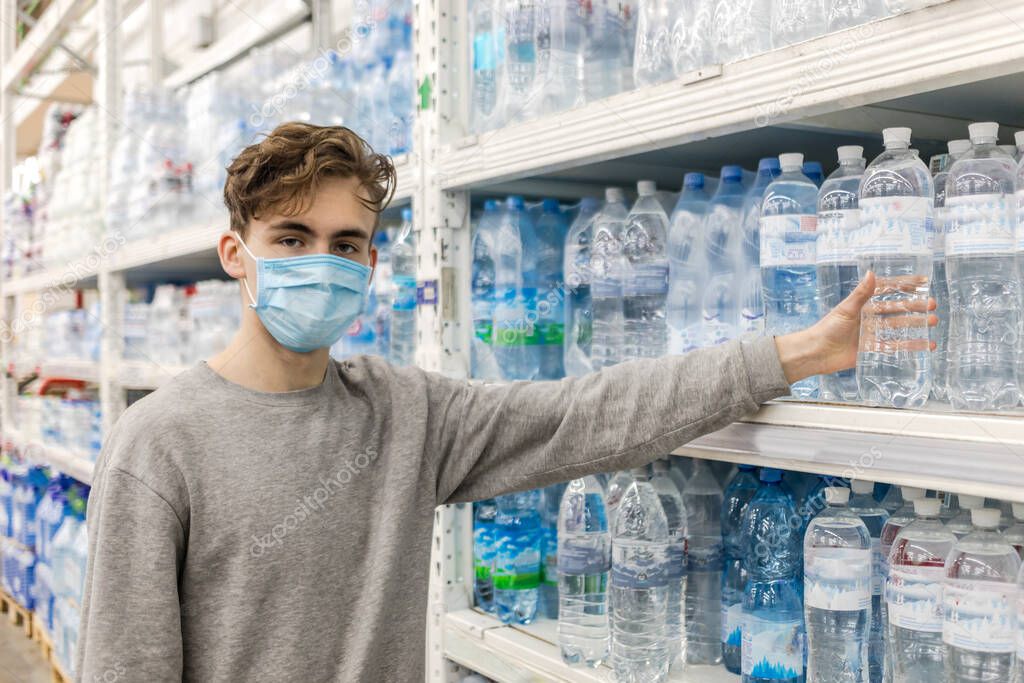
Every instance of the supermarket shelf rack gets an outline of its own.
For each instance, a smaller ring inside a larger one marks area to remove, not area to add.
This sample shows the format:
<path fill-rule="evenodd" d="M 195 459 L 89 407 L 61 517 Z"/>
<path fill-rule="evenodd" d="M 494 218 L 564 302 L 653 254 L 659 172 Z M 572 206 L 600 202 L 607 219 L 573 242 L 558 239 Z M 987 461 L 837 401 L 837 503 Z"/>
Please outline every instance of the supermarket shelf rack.
<path fill-rule="evenodd" d="M 28 461 L 51 466 L 84 483 L 91 484 L 94 470 L 94 463 L 87 458 L 68 449 L 45 444 L 37 440 L 26 440 L 17 429 L 7 427 L 3 432 L 5 445 L 9 445 L 17 449 Z"/>

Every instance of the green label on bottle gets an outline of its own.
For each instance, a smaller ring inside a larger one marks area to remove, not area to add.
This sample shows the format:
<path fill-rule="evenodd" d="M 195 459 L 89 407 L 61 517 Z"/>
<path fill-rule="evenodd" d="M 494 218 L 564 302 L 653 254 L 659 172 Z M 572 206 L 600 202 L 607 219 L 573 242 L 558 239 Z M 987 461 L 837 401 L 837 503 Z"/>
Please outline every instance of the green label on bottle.
<path fill-rule="evenodd" d="M 491 321 L 485 320 L 477 320 L 474 324 L 474 335 L 489 347 L 492 342 L 493 325 Z"/>
<path fill-rule="evenodd" d="M 538 588 L 540 584 L 540 570 L 526 573 L 510 574 L 501 573 L 500 570 L 495 572 L 494 579 L 494 586 L 496 590 L 525 590 Z"/>
<path fill-rule="evenodd" d="M 493 336 L 493 346 L 502 347 L 522 346 L 528 343 L 527 340 L 532 331 L 529 326 L 521 322 L 499 326 Z"/>
<path fill-rule="evenodd" d="M 487 564 L 480 563 L 475 566 L 475 576 L 478 581 L 490 581 L 492 574 L 491 567 Z"/>

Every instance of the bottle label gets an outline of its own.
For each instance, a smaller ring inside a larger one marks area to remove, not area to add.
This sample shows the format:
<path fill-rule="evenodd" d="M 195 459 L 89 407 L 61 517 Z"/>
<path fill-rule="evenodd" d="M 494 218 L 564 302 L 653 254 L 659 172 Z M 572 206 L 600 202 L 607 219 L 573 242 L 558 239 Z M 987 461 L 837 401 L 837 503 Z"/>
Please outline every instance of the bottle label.
<path fill-rule="evenodd" d="M 854 238 L 856 255 L 928 254 L 929 234 L 934 232 L 932 202 L 930 198 L 901 196 L 890 197 L 860 198 L 859 203 L 861 214 L 859 227 Z"/>
<path fill-rule="evenodd" d="M 915 631 L 938 633 L 943 631 L 943 619 L 942 604 L 944 573 L 943 566 L 904 566 L 891 569 L 885 587 L 885 597 L 889 622 L 897 627 Z"/>
<path fill-rule="evenodd" d="M 557 585 L 557 530 L 553 528 L 544 528 L 542 534 L 543 561 L 541 565 L 541 581 L 546 584 L 551 585 Z"/>
<path fill-rule="evenodd" d="M 804 639 L 802 622 L 798 620 L 786 621 L 770 621 L 745 613 L 742 625 L 742 675 L 762 679 L 794 679 L 803 676 L 804 658 Z"/>
<path fill-rule="evenodd" d="M 666 587 L 668 581 L 667 570 L 666 547 L 644 543 L 624 543 L 614 542 L 611 547 L 615 558 L 611 567 L 611 582 L 614 587 L 633 589 L 650 589 Z"/>
<path fill-rule="evenodd" d="M 627 268 L 622 280 L 623 296 L 649 296 L 666 295 L 668 291 L 668 266 L 667 261 L 639 264 Z"/>
<path fill-rule="evenodd" d="M 804 584 L 805 604 L 810 607 L 833 611 L 848 611 L 868 609 L 871 603 L 871 565 L 872 557 L 870 549 L 840 548 L 816 548 L 813 553 L 806 554 Z"/>
<path fill-rule="evenodd" d="M 496 539 L 497 549 L 493 574 L 495 590 L 525 590 L 538 588 L 541 580 L 541 535 L 535 532 L 501 535 Z"/>
<path fill-rule="evenodd" d="M 944 613 L 943 630 L 943 642 L 948 646 L 982 652 L 997 653 L 1011 653 L 1015 651 L 1015 606 L 1011 599 L 1017 592 L 1014 584 L 991 581 L 974 581 L 948 580 L 944 587 L 943 596 Z"/>
<path fill-rule="evenodd" d="M 496 53 L 494 37 L 491 32 L 480 32 L 474 37 L 473 44 L 473 67 L 475 71 L 493 71 L 496 67 Z"/>
<path fill-rule="evenodd" d="M 610 544 L 597 538 L 587 540 L 570 540 L 560 543 L 557 552 L 557 563 L 559 572 L 568 575 L 596 575 L 608 572 L 611 565 Z"/>
<path fill-rule="evenodd" d="M 949 210 L 944 206 L 934 208 L 934 216 L 935 228 L 932 246 L 933 260 L 940 260 L 945 258 L 945 251 L 946 233 L 948 232 Z"/>
<path fill-rule="evenodd" d="M 769 267 L 800 265 L 816 265 L 816 237 L 817 216 L 813 214 L 762 216 L 760 220 L 760 264 L 762 268 Z"/>
<path fill-rule="evenodd" d="M 721 621 L 722 626 L 721 637 L 723 643 L 728 646 L 742 648 L 742 631 L 743 615 L 742 602 L 731 605 L 722 604 L 721 610 L 722 614 Z"/>
<path fill-rule="evenodd" d="M 886 573 L 885 565 L 886 563 L 886 558 L 882 550 L 880 538 L 871 538 L 871 545 L 872 564 L 871 585 L 871 592 L 873 596 L 881 596 L 884 592 L 884 584 Z"/>
<path fill-rule="evenodd" d="M 860 224 L 860 209 L 841 209 L 843 210 L 826 211 L 818 214 L 816 253 L 817 264 L 851 263 L 856 260 L 855 246 L 855 236 Z"/>
<path fill-rule="evenodd" d="M 722 568 L 723 556 L 723 544 L 720 542 L 716 543 L 712 542 L 695 547 L 691 546 L 687 548 L 687 567 L 689 572 L 697 573 L 700 572 L 720 572 Z"/>
<path fill-rule="evenodd" d="M 493 541 L 490 529 L 486 526 L 481 525 L 476 528 L 474 532 L 474 572 L 477 580 L 484 582 L 490 581 L 492 573 L 492 568 L 494 557 L 494 552 Z"/>
<path fill-rule="evenodd" d="M 1016 191 L 1016 223 L 1015 238 L 1017 251 L 1024 251 L 1024 189 Z"/>
<path fill-rule="evenodd" d="M 674 541 L 670 542 L 668 549 L 668 559 L 667 578 L 671 581 L 678 581 L 686 575 L 687 563 L 687 550 L 686 539 L 678 542 Z"/>
<path fill-rule="evenodd" d="M 396 311 L 405 311 L 414 310 L 416 306 L 416 281 L 414 277 L 406 275 L 393 275 L 394 291 L 392 305 L 392 309 Z"/>
<path fill-rule="evenodd" d="M 478 319 L 474 321 L 474 333 L 477 339 L 481 340 L 486 345 L 490 346 L 492 342 L 492 336 L 493 324 L 491 320 L 484 320 Z"/>
<path fill-rule="evenodd" d="M 948 215 L 947 232 L 945 238 L 946 253 L 953 256 L 983 253 L 1002 253 L 1014 251 L 1014 226 L 1011 199 L 1004 194 L 991 193 L 956 197 L 947 197 L 946 208 Z"/>

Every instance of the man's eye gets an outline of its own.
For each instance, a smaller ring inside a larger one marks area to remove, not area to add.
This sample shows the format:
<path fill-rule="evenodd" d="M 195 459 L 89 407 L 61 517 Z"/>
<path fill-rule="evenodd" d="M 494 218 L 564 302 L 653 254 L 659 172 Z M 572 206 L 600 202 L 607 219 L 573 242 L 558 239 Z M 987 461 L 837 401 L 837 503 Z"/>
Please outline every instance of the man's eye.
<path fill-rule="evenodd" d="M 356 247 L 350 244 L 343 243 L 341 244 L 337 244 L 335 248 L 338 253 L 343 254 L 350 254 L 355 253 L 359 250 Z"/>
<path fill-rule="evenodd" d="M 302 241 L 297 238 L 291 237 L 286 237 L 279 240 L 279 244 L 286 247 L 291 248 L 298 247 L 302 245 Z"/>

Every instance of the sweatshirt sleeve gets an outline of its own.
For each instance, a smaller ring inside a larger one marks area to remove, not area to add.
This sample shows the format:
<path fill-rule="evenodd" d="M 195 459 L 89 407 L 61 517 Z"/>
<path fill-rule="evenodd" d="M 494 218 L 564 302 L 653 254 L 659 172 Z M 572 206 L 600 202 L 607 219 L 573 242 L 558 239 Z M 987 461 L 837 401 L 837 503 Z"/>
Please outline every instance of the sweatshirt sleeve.
<path fill-rule="evenodd" d="M 583 377 L 544 382 L 519 382 L 501 385 L 470 384 L 438 378 L 430 399 L 440 439 L 435 455 L 438 504 L 484 499 L 512 491 L 536 488 L 594 473 L 619 470 L 642 465 L 706 433 L 713 432 L 755 410 L 759 404 L 790 392 L 772 337 L 750 337 L 679 356 L 627 362 Z"/>
<path fill-rule="evenodd" d="M 168 502 L 132 474 L 114 467 L 108 467 L 98 475 L 90 496 L 87 513 L 89 548 L 76 661 L 77 681 L 105 680 L 162 681 L 180 681 L 182 676 L 182 640 L 177 578 L 184 557 L 185 535 L 183 524 Z"/>

